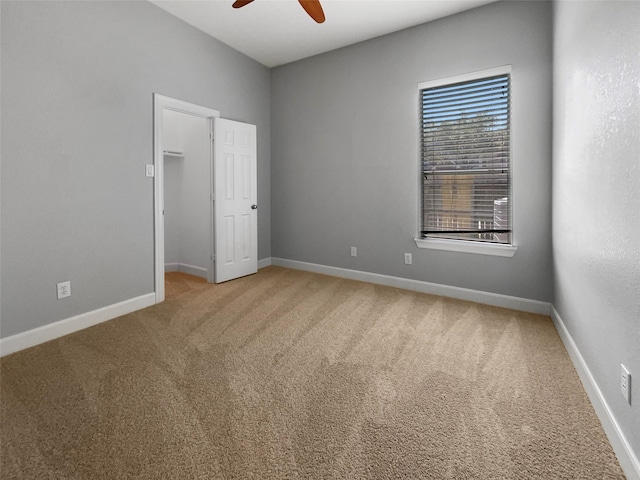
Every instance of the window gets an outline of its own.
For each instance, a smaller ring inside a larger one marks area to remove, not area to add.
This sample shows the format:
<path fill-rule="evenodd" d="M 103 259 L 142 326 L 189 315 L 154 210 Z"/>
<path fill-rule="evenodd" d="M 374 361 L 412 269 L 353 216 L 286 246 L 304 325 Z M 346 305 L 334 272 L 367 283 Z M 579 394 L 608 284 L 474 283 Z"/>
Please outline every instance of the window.
<path fill-rule="evenodd" d="M 510 66 L 496 69 L 434 82 L 427 82 L 419 84 L 420 100 L 420 140 L 422 205 L 420 239 L 442 239 L 471 242 L 475 244 L 512 245 L 512 224 L 510 116 Z"/>

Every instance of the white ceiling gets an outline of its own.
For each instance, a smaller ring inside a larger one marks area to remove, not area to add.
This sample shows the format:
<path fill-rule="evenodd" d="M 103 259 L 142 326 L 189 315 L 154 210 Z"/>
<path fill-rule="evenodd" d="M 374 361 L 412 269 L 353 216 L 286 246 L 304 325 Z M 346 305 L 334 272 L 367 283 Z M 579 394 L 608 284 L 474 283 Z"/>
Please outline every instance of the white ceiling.
<path fill-rule="evenodd" d="M 322 24 L 317 24 L 307 15 L 297 0 L 258 0 L 239 9 L 232 9 L 233 0 L 149 0 L 159 7 L 268 67 L 273 67 L 332 50 L 476 7 L 497 0 L 321 0 L 327 20 Z"/>

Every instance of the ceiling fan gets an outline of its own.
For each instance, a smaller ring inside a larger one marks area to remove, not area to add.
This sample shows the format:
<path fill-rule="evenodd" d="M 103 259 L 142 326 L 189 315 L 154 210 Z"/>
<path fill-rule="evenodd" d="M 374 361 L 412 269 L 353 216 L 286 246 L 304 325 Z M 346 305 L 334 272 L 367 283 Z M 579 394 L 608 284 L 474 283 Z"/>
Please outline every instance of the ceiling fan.
<path fill-rule="evenodd" d="M 319 0 L 298 0 L 304 10 L 308 13 L 310 17 L 318 23 L 323 23 L 325 20 L 325 16 L 321 5 Z M 255 0 L 237 0 L 232 4 L 233 8 L 240 8 L 254 1 Z"/>

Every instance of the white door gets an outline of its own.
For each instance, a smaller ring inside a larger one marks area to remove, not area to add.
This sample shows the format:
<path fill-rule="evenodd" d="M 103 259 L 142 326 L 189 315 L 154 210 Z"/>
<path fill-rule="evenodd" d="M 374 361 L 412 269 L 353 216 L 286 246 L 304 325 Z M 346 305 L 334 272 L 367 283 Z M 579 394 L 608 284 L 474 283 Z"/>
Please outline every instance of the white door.
<path fill-rule="evenodd" d="M 214 205 L 215 227 L 215 282 L 219 283 L 257 272 L 257 169 L 256 126 L 217 117 L 214 121 Z"/>

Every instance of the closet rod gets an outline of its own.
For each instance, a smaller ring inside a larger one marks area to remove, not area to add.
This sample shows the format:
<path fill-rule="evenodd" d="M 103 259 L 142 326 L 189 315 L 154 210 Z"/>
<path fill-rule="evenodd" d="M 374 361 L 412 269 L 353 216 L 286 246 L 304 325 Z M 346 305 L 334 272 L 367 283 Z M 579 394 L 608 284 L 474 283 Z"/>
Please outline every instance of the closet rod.
<path fill-rule="evenodd" d="M 171 151 L 165 150 L 164 152 L 163 150 L 163 155 L 166 156 L 175 157 L 184 158 L 184 153 L 175 151 Z"/>

